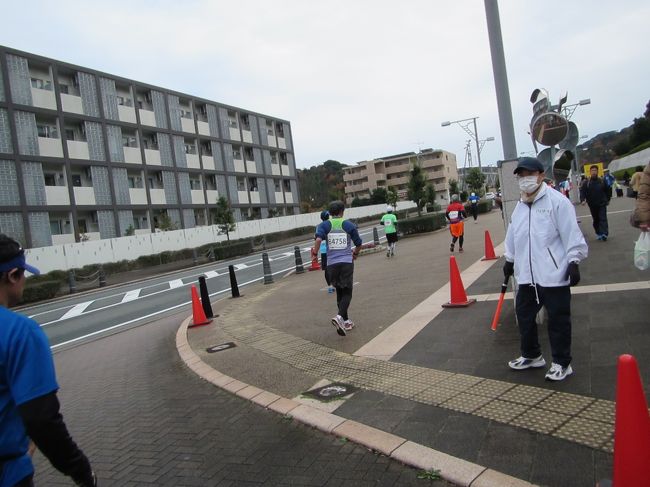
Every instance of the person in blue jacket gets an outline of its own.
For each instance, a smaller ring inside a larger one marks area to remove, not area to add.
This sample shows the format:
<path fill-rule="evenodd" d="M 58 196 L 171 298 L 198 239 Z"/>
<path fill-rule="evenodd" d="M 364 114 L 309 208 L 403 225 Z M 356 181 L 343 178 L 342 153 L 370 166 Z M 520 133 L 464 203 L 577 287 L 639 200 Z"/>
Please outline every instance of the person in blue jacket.
<path fill-rule="evenodd" d="M 344 203 L 338 200 L 330 203 L 329 211 L 330 219 L 322 222 L 316 229 L 315 242 L 311 252 L 314 257 L 317 253 L 323 240 L 327 245 L 327 265 L 326 272 L 336 291 L 338 312 L 330 321 L 339 335 L 343 336 L 354 327 L 354 323 L 349 319 L 348 310 L 352 298 L 354 262 L 362 246 L 362 240 L 354 223 L 348 220 L 343 219 Z"/>
<path fill-rule="evenodd" d="M 324 273 L 326 282 L 328 287 L 328 293 L 334 293 L 334 288 L 331 284 L 330 279 L 326 270 L 327 266 L 327 243 L 324 239 L 320 245 L 319 251 L 321 258 L 321 267 Z M 321 221 L 327 221 L 330 216 L 328 211 L 322 211 L 320 215 Z"/>
<path fill-rule="evenodd" d="M 474 220 L 475 225 L 477 223 L 478 211 L 478 203 L 480 198 L 477 196 L 475 192 L 471 192 L 469 198 L 471 212 Z"/>
<path fill-rule="evenodd" d="M 30 439 L 56 469 L 68 476 L 79 486 L 89 487 L 97 485 L 95 476 L 87 458 L 72 439 L 62 418 L 57 393 L 58 388 L 52 355 L 46 335 L 35 321 L 7 309 L 21 301 L 25 283 L 25 271 L 39 275 L 39 270 L 26 263 L 24 251 L 17 242 L 5 235 L 0 234 L 0 487 L 32 487 L 34 470 L 31 457 Z"/>

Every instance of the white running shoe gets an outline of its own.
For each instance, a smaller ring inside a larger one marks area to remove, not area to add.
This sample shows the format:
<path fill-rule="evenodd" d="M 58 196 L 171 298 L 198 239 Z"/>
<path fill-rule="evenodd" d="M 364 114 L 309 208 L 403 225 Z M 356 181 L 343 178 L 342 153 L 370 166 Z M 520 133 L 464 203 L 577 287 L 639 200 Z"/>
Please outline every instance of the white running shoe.
<path fill-rule="evenodd" d="M 545 376 L 547 380 L 558 381 L 564 380 L 567 376 L 572 374 L 573 372 L 571 365 L 566 366 L 568 367 L 563 367 L 559 364 L 555 363 L 552 363 L 551 367 Z"/>
<path fill-rule="evenodd" d="M 524 370 L 530 368 L 538 368 L 543 367 L 547 364 L 541 354 L 538 358 L 526 358 L 521 356 L 516 359 L 512 360 L 508 363 L 509 367 L 516 370 Z"/>
<path fill-rule="evenodd" d="M 349 320 L 345 320 L 343 324 L 343 327 L 346 332 L 351 331 L 355 326 L 355 325 L 352 321 L 348 319 Z"/>
<path fill-rule="evenodd" d="M 333 317 L 331 321 L 333 326 L 336 328 L 337 333 L 341 336 L 346 336 L 346 331 L 344 326 L 345 322 L 341 316 L 337 314 L 335 317 Z"/>

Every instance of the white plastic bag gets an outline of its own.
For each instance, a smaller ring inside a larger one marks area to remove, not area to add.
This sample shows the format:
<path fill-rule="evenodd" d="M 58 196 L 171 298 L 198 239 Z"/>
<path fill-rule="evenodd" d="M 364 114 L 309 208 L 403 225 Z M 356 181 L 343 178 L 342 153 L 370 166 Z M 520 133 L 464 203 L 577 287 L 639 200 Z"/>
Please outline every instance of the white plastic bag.
<path fill-rule="evenodd" d="M 650 266 L 650 232 L 641 232 L 640 236 L 636 242 L 634 250 L 634 263 L 637 268 L 641 270 L 647 270 Z"/>

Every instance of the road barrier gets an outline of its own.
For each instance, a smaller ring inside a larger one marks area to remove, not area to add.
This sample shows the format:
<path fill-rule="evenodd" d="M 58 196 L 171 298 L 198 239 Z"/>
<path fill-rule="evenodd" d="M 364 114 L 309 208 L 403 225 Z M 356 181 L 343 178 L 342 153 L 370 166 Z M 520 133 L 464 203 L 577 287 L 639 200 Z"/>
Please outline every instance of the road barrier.
<path fill-rule="evenodd" d="M 274 282 L 273 278 L 269 259 L 268 255 L 265 251 L 262 255 L 263 266 L 264 280 L 264 284 L 271 284 Z"/>
<path fill-rule="evenodd" d="M 229 273 L 231 288 L 231 293 L 233 298 L 237 298 L 240 297 L 240 293 L 238 287 L 234 266 L 233 265 L 229 265 L 228 270 L 229 268 Z"/>
<path fill-rule="evenodd" d="M 299 247 L 295 245 L 294 249 L 295 259 L 296 270 L 296 274 L 301 274 L 305 272 L 304 270 L 303 263 Z"/>
<path fill-rule="evenodd" d="M 206 276 L 199 276 L 198 280 L 199 284 L 200 293 L 202 306 L 204 311 L 207 318 L 213 318 L 214 314 L 211 306 L 210 299 L 207 287 Z"/>

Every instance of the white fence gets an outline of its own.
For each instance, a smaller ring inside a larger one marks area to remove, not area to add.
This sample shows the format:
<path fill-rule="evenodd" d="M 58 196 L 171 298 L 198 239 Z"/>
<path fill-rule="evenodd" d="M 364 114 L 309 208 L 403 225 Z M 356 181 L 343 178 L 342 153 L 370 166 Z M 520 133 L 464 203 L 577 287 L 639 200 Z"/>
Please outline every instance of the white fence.
<path fill-rule="evenodd" d="M 638 166 L 645 167 L 650 159 L 650 147 L 643 150 L 621 158 L 612 160 L 608 167 L 611 173 L 623 169 L 632 169 Z M 629 171 L 632 173 L 635 171 Z"/>
<path fill-rule="evenodd" d="M 226 240 L 226 236 L 219 234 L 217 225 L 180 230 L 146 234 L 36 248 L 26 250 L 28 261 L 44 273 L 54 270 L 66 270 L 92 264 L 116 262 L 123 260 L 134 260 L 141 256 L 155 254 L 165 251 L 171 251 L 197 247 Z M 255 237 L 270 233 L 317 225 L 320 221 L 320 212 L 241 222 L 237 223 L 236 230 L 230 233 L 231 240 Z M 345 209 L 345 218 L 355 219 L 384 213 L 386 204 Z M 415 208 L 415 203 L 408 201 L 399 201 L 398 210 Z"/>

